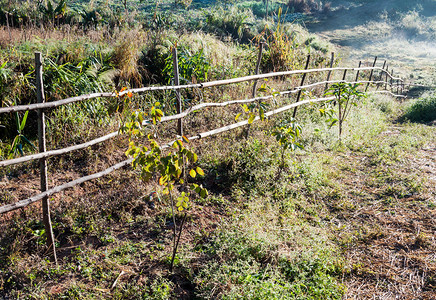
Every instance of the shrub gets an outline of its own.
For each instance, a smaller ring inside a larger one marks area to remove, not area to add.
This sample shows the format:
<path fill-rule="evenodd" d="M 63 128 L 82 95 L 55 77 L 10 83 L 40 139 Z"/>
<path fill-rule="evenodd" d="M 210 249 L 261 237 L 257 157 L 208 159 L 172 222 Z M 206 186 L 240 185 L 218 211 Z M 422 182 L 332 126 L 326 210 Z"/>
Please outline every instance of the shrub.
<path fill-rule="evenodd" d="M 404 113 L 403 119 L 409 120 L 413 122 L 418 122 L 422 123 L 429 122 L 436 120 L 436 95 L 434 94 L 420 99 L 415 102 L 407 109 L 405 115 Z"/>

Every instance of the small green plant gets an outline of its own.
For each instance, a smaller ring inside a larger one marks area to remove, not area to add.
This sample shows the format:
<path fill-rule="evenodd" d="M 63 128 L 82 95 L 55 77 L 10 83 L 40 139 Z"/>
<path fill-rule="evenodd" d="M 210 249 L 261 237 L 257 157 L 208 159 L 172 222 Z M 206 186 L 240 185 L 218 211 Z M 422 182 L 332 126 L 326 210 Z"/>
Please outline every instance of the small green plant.
<path fill-rule="evenodd" d="M 15 113 L 16 124 L 17 128 L 17 135 L 14 139 L 12 143 L 9 155 L 10 159 L 18 153 L 23 156 L 24 154 L 23 148 L 26 144 L 28 145 L 35 150 L 36 150 L 36 148 L 23 133 L 26 123 L 29 111 L 26 111 L 21 121 L 18 112 Z"/>
<path fill-rule="evenodd" d="M 274 128 L 272 132 L 272 136 L 274 136 L 281 147 L 281 162 L 280 167 L 279 165 L 280 170 L 284 168 L 285 164 L 285 157 L 284 159 L 285 151 L 288 150 L 295 151 L 297 148 L 301 149 L 305 148 L 298 142 L 298 138 L 299 138 L 302 131 L 302 128 L 300 124 L 299 125 L 293 117 L 288 121 L 283 122 Z"/>
<path fill-rule="evenodd" d="M 171 150 L 165 153 L 164 148 L 160 146 L 150 133 L 147 136 L 149 148 L 139 143 L 135 136 L 142 136 L 145 134 L 140 130 L 145 116 L 140 112 L 134 112 L 130 121 L 123 126 L 122 131 L 129 133 L 129 147 L 125 154 L 133 158 L 132 166 L 141 170 L 140 178 L 144 181 L 150 181 L 155 173 L 159 175 L 158 183 L 163 187 L 162 194 L 169 196 L 171 210 L 171 214 L 173 219 L 173 251 L 170 264 L 170 270 L 172 273 L 174 262 L 178 248 L 183 227 L 187 217 L 187 210 L 190 204 L 190 198 L 191 194 L 188 192 L 187 183 L 183 176 L 186 162 L 196 163 L 197 159 L 197 154 L 185 147 L 184 143 L 190 142 L 186 137 L 175 141 L 170 148 Z M 198 194 L 201 198 L 206 198 L 208 194 L 207 190 L 200 185 L 196 184 L 191 184 L 190 189 Z M 153 119 L 153 123 L 159 120 L 162 115 L 162 111 L 153 106 L 150 113 Z M 193 179 L 198 175 L 204 176 L 204 171 L 199 167 L 189 170 L 189 174 Z M 176 208 L 178 212 L 184 212 L 181 222 L 177 231 L 176 214 Z M 175 186 L 185 190 L 175 199 Z"/>
<path fill-rule="evenodd" d="M 248 124 L 249 124 L 253 123 L 257 115 L 258 115 L 261 121 L 265 121 L 265 113 L 266 109 L 269 105 L 269 104 L 260 100 L 255 101 L 249 104 L 242 104 L 241 106 L 246 114 L 248 114 Z M 263 92 L 269 94 L 273 96 L 273 100 L 275 101 L 275 95 L 276 97 L 279 93 L 272 88 L 268 86 L 264 82 L 264 84 L 260 85 L 262 86 L 256 90 L 259 92 Z M 235 122 L 236 121 L 240 118 L 243 113 L 238 113 L 235 118 Z"/>
<path fill-rule="evenodd" d="M 364 93 L 358 90 L 359 84 L 354 84 L 343 82 L 331 84 L 331 87 L 327 89 L 324 95 L 327 96 L 334 96 L 334 99 L 330 100 L 326 102 L 324 108 L 320 109 L 321 115 L 326 116 L 327 118 L 327 122 L 329 122 L 331 127 L 338 123 L 339 125 L 339 140 L 341 139 L 343 123 L 349 114 L 352 106 L 357 106 L 358 101 L 363 97 L 366 97 Z M 333 107 L 338 105 L 337 112 Z"/>
<path fill-rule="evenodd" d="M 204 53 L 203 48 L 194 53 L 185 48 L 177 47 L 178 56 L 178 60 L 179 74 L 182 79 L 187 82 L 203 82 L 207 81 L 208 77 L 208 73 L 210 68 L 210 64 Z M 170 84 L 174 76 L 173 59 L 173 55 L 169 55 L 165 60 L 165 66 L 162 71 L 163 75 L 166 79 L 166 81 Z"/>

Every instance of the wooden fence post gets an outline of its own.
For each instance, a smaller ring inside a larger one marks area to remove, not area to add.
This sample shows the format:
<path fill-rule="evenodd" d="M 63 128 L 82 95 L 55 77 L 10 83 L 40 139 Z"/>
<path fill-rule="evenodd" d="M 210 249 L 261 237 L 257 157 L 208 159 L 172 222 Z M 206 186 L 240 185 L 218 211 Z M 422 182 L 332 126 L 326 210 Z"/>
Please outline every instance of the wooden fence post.
<path fill-rule="evenodd" d="M 390 83 L 390 89 L 392 93 L 393 91 L 393 83 L 394 71 L 392 68 L 391 72 Z"/>
<path fill-rule="evenodd" d="M 325 86 L 325 90 L 329 89 L 328 88 L 328 82 L 330 79 L 330 78 L 332 71 L 328 71 L 327 77 L 326 80 L 327 82 Z M 331 54 L 330 68 L 334 67 L 333 66 L 334 61 L 334 57 L 335 55 L 333 51 Z"/>
<path fill-rule="evenodd" d="M 259 46 L 259 50 L 258 57 L 255 70 L 255 75 L 258 75 L 260 71 L 260 67 L 262 56 L 263 49 L 264 43 L 262 42 L 260 42 Z M 258 80 L 255 80 L 254 84 L 253 85 L 252 94 L 252 98 L 255 98 L 257 90 L 257 86 Z"/>
<path fill-rule="evenodd" d="M 380 77 L 379 75 L 378 81 L 382 81 L 383 74 L 383 70 L 385 69 L 387 63 L 386 59 L 383 64 L 382 69 L 380 72 Z M 378 90 L 378 89 L 380 85 L 381 84 L 377 84 L 376 86 L 376 90 Z"/>
<path fill-rule="evenodd" d="M 258 75 L 260 71 L 260 67 L 262 56 L 264 43 L 262 42 L 260 42 L 259 47 L 258 59 L 257 59 L 255 71 L 255 75 Z M 258 80 L 255 80 L 252 90 L 252 98 L 254 98 L 256 97 L 257 87 Z M 248 138 L 250 131 L 251 124 L 248 124 L 247 128 L 246 126 L 245 136 L 246 140 Z"/>
<path fill-rule="evenodd" d="M 307 70 L 309 66 L 310 60 L 310 53 L 307 57 L 305 68 L 305 70 Z M 303 73 L 302 79 L 300 85 L 301 86 L 303 86 L 304 83 L 306 78 L 307 73 Z M 301 95 L 302 91 L 301 87 L 300 90 L 298 92 L 296 102 L 299 102 Z M 294 108 L 293 117 L 294 119 L 296 116 L 297 108 L 297 107 Z"/>
<path fill-rule="evenodd" d="M 9 35 L 10 42 L 12 43 L 12 37 L 10 28 L 9 24 L 9 20 L 8 16 L 9 12 L 5 12 L 6 20 L 7 28 Z"/>
<path fill-rule="evenodd" d="M 343 77 L 342 76 L 342 81 L 346 82 L 345 81 L 347 72 L 347 70 L 344 70 Z"/>
<path fill-rule="evenodd" d="M 387 90 L 388 81 L 388 77 L 389 69 L 388 65 L 386 65 L 385 80 L 385 89 L 387 92 L 388 88 Z"/>
<path fill-rule="evenodd" d="M 51 248 L 53 252 L 53 258 L 57 265 L 57 260 L 55 244 L 53 232 L 50 215 L 50 206 L 48 196 L 45 196 L 42 200 L 42 205 L 43 223 L 44 223 L 47 240 L 47 245 L 49 249 Z M 42 76 L 43 72 L 42 65 L 42 56 L 40 52 L 35 52 L 35 71 L 36 77 L 37 99 L 38 103 L 44 103 L 45 101 L 43 82 Z M 39 148 L 39 152 L 41 153 L 46 151 L 45 126 L 45 117 L 43 109 L 38 109 L 38 130 Z M 45 192 L 48 188 L 47 167 L 46 158 L 39 158 L 40 170 L 40 180 L 41 192 Z"/>
<path fill-rule="evenodd" d="M 370 80 L 371 82 L 373 76 L 374 70 L 372 69 L 370 73 L 369 79 L 367 85 L 365 89 L 365 91 L 366 93 L 369 87 L 370 83 Z M 377 56 L 376 56 L 373 63 L 372 67 L 374 68 L 376 64 L 377 60 Z"/>
<path fill-rule="evenodd" d="M 357 70 L 355 81 L 357 82 L 359 77 L 360 71 L 361 70 Z M 363 61 L 359 61 L 358 69 L 359 67 L 360 69 L 362 62 Z"/>
<path fill-rule="evenodd" d="M 174 85 L 177 86 L 180 84 L 179 79 L 178 61 L 177 54 L 177 47 L 176 44 L 173 48 L 173 60 L 174 80 Z M 176 89 L 175 91 L 176 95 L 176 100 L 177 100 L 176 104 L 177 114 L 180 114 L 182 110 L 182 106 L 181 99 L 180 90 Z M 183 136 L 183 127 L 182 118 L 178 119 L 178 135 Z"/>
<path fill-rule="evenodd" d="M 396 81 L 397 89 L 397 95 L 399 95 L 400 82 L 398 78 Z"/>

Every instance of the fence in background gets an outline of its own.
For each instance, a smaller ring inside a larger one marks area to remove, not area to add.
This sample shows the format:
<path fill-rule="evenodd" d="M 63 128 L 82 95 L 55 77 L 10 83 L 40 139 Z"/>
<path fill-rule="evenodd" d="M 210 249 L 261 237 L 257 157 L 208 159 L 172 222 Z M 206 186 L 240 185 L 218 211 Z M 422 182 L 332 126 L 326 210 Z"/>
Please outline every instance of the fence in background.
<path fill-rule="evenodd" d="M 385 60 L 382 67 L 376 67 L 377 57 L 373 62 L 371 67 L 362 67 L 362 61 L 357 68 L 333 67 L 334 56 L 333 52 L 329 68 L 309 69 L 310 56 L 308 56 L 304 70 L 297 70 L 259 74 L 259 67 L 262 56 L 263 44 L 259 48 L 259 54 L 255 72 L 255 75 L 229 79 L 193 84 L 179 85 L 178 65 L 176 48 L 173 52 L 173 64 L 175 72 L 174 86 L 167 86 L 145 87 L 127 90 L 117 93 L 109 92 L 84 95 L 51 102 L 45 102 L 42 75 L 42 60 L 41 53 L 35 53 L 35 62 L 37 97 L 37 103 L 33 104 L 6 107 L 0 108 L 0 113 L 7 113 L 32 110 L 38 110 L 38 129 L 39 153 L 25 156 L 18 158 L 0 161 L 0 168 L 34 160 L 39 160 L 40 172 L 40 186 L 41 193 L 26 199 L 0 207 L 0 214 L 23 208 L 38 201 L 42 201 L 43 215 L 43 222 L 46 230 L 48 247 L 53 250 L 53 257 L 56 262 L 56 252 L 50 216 L 50 207 L 48 197 L 52 195 L 90 180 L 97 179 L 132 163 L 133 159 L 128 159 L 114 165 L 100 172 L 79 178 L 72 181 L 49 189 L 47 181 L 47 158 L 86 148 L 114 138 L 121 133 L 113 132 L 93 140 L 80 144 L 60 149 L 47 151 L 45 135 L 45 118 L 44 111 L 50 109 L 77 102 L 104 97 L 121 97 L 131 93 L 143 93 L 153 91 L 175 90 L 177 102 L 177 114 L 162 117 L 160 122 L 166 122 L 172 120 L 178 120 L 177 132 L 179 136 L 183 135 L 183 119 L 193 112 L 209 107 L 221 107 L 238 104 L 246 104 L 258 101 L 271 99 L 277 95 L 256 97 L 257 87 L 257 81 L 263 79 L 296 75 L 302 75 L 300 85 L 296 86 L 289 90 L 279 92 L 278 96 L 297 94 L 296 102 L 269 111 L 263 114 L 267 117 L 289 110 L 294 109 L 293 116 L 295 117 L 298 107 L 309 103 L 322 102 L 334 99 L 334 97 L 324 97 L 305 100 L 300 101 L 303 90 L 311 89 L 321 86 L 327 89 L 329 84 L 344 82 L 364 84 L 366 93 L 371 85 L 376 85 L 376 90 L 369 93 L 387 93 L 395 97 L 405 98 L 405 82 L 400 78 L 394 77 Z M 202 89 L 240 83 L 254 81 L 251 98 L 217 103 L 202 103 L 183 110 L 181 101 L 180 90 L 193 88 Z M 189 136 L 189 140 L 204 138 L 249 124 L 248 120 Z M 318 73 L 327 72 L 326 80 L 305 84 L 307 74 Z M 333 71 L 342 71 L 343 75 L 341 80 L 330 80 Z M 355 81 L 345 81 L 348 72 L 355 72 Z M 361 71 L 370 71 L 369 78 L 361 80 Z M 142 125 L 150 124 L 151 120 L 145 120 Z M 162 147 L 167 148 L 172 142 Z M 261 120 L 257 116 L 254 121 Z"/>

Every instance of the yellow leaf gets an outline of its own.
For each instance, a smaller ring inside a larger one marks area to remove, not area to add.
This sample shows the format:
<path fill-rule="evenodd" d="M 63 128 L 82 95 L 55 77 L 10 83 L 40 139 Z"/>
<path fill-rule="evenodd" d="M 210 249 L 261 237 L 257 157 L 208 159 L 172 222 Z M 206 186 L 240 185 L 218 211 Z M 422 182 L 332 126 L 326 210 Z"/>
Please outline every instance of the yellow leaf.
<path fill-rule="evenodd" d="M 191 177 L 195 178 L 196 176 L 196 171 L 192 169 L 191 169 L 189 173 Z"/>
<path fill-rule="evenodd" d="M 203 170 L 199 167 L 197 167 L 196 170 L 199 175 L 204 176 L 205 174 Z"/>
<path fill-rule="evenodd" d="M 187 143 L 189 143 L 189 139 L 185 136 L 182 136 L 182 139 Z"/>

